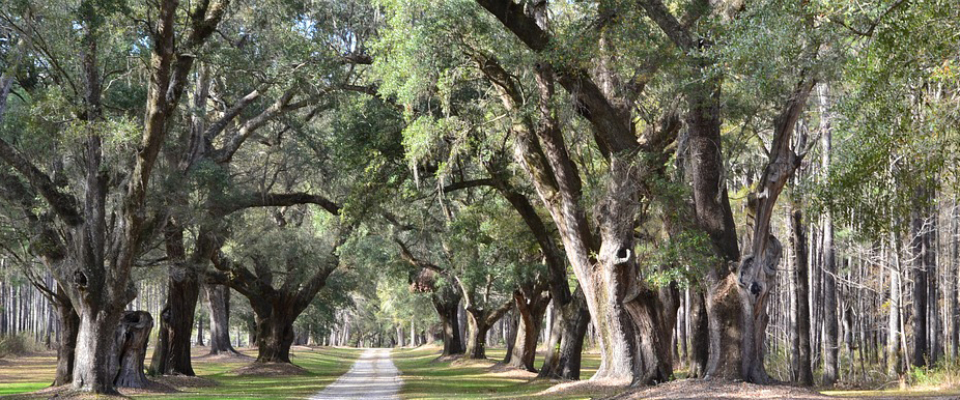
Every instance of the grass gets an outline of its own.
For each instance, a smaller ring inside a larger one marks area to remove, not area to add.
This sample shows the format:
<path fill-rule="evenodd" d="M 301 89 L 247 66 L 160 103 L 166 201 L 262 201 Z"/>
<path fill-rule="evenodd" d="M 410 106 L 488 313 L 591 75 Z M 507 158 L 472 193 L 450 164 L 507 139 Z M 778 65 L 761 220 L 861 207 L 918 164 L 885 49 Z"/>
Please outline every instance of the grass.
<path fill-rule="evenodd" d="M 892 381 L 884 384 L 882 389 L 840 390 L 828 390 L 821 392 L 826 395 L 842 397 L 871 398 L 871 397 L 900 398 L 955 397 L 960 397 L 960 366 L 956 361 L 948 360 L 943 360 L 933 368 L 922 368 L 914 367 L 903 376 L 901 381 Z"/>
<path fill-rule="evenodd" d="M 35 391 L 45 388 L 50 385 L 47 383 L 25 382 L 18 382 L 16 383 L 0 383 L 0 396 L 16 394 Z"/>
<path fill-rule="evenodd" d="M 497 369 L 495 364 L 505 356 L 504 349 L 491 349 L 487 351 L 488 360 L 473 360 L 437 361 L 440 351 L 438 347 L 428 346 L 415 349 L 400 349 L 393 352 L 392 357 L 404 380 L 400 395 L 405 399 L 489 399 L 542 398 L 566 398 L 555 393 L 549 394 L 540 393 L 557 384 L 557 381 L 536 379 L 536 374 L 523 371 Z M 582 378 L 586 379 L 593 375 L 599 365 L 599 355 L 594 353 L 584 353 Z M 543 356 L 539 354 L 537 360 L 542 362 Z"/>
<path fill-rule="evenodd" d="M 35 391 L 49 386 L 54 381 L 56 366 L 56 354 L 52 350 L 39 353 L 33 353 L 23 356 L 10 356 L 0 359 L 0 395 L 8 395 Z"/>
<path fill-rule="evenodd" d="M 295 364 L 307 370 L 307 374 L 296 376 L 239 376 L 229 371 L 248 365 L 253 360 L 233 359 L 226 361 L 195 358 L 193 365 L 197 375 L 216 382 L 216 386 L 179 388 L 181 392 L 174 395 L 135 395 L 131 397 L 147 399 L 160 398 L 197 399 L 225 398 L 238 399 L 270 399 L 305 398 L 318 392 L 331 383 L 348 370 L 361 353 L 362 349 L 332 348 L 316 348 L 296 347 L 292 353 L 292 359 Z M 56 359 L 52 352 L 5 360 L 0 366 L 0 395 L 7 395 L 31 392 L 47 387 L 53 379 Z M 255 356 L 255 350 L 242 350 L 245 354 Z"/>

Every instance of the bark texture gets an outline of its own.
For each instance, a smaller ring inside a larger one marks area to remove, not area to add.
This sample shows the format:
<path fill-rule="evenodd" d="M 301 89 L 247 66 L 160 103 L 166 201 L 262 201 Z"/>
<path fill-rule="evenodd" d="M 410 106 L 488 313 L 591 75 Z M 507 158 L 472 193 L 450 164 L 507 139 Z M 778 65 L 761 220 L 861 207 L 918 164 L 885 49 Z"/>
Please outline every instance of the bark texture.
<path fill-rule="evenodd" d="M 545 292 L 537 285 L 526 285 L 514 292 L 514 298 L 519 319 L 517 333 L 508 365 L 536 373 L 535 362 L 537 343 L 542 325 L 543 318 L 550 301 L 549 294 Z"/>
<path fill-rule="evenodd" d="M 140 311 L 126 311 L 123 315 L 116 333 L 117 353 L 112 363 L 116 368 L 114 383 L 115 387 L 136 388 L 144 388 L 148 383 L 144 370 L 144 364 L 149 337 L 153 324 L 153 319 L 148 312 Z"/>
<path fill-rule="evenodd" d="M 470 337 L 467 343 L 466 352 L 468 358 L 475 359 L 486 359 L 486 342 L 489 331 L 497 321 L 513 308 L 513 300 L 511 299 L 498 308 L 491 310 L 487 310 L 480 308 L 472 301 L 469 302 L 466 309 L 469 327 Z"/>
<path fill-rule="evenodd" d="M 538 377 L 543 378 L 574 380 L 580 379 L 581 360 L 584 339 L 590 322 L 590 318 L 583 292 L 578 288 L 574 293 L 570 302 L 559 308 L 556 319 L 554 319 L 550 337 L 546 344 L 546 353 Z"/>
<path fill-rule="evenodd" d="M 793 278 L 795 282 L 796 293 L 794 297 L 795 319 L 795 330 L 796 342 L 794 354 L 795 363 L 794 374 L 796 382 L 806 386 L 813 386 L 812 364 L 810 338 L 809 282 L 808 265 L 805 231 L 801 210 L 795 206 L 791 215 L 792 239 L 794 250 L 795 261 L 794 265 L 795 271 Z"/>
<path fill-rule="evenodd" d="M 210 316 L 208 329 L 210 333 L 209 345 L 211 354 L 215 355 L 220 354 L 239 354 L 234 348 L 230 342 L 229 329 L 229 320 L 230 312 L 229 308 L 230 288 L 224 285 L 208 284 L 204 284 L 203 287 L 205 294 L 209 316 Z"/>
<path fill-rule="evenodd" d="M 709 325 L 707 313 L 705 296 L 703 290 L 698 288 L 690 288 L 690 300 L 688 318 L 690 321 L 689 335 L 690 339 L 689 366 L 691 377 L 704 377 L 706 373 L 709 359 L 710 343 Z"/>
<path fill-rule="evenodd" d="M 433 303 L 439 317 L 442 326 L 443 344 L 443 350 L 442 355 L 447 356 L 461 354 L 465 354 L 465 347 L 460 335 L 459 320 L 458 314 L 460 297 L 458 293 L 450 288 L 445 289 L 457 294 L 444 293 L 439 295 L 435 293 L 432 297 Z"/>
<path fill-rule="evenodd" d="M 168 269 L 167 294 L 166 304 L 161 311 L 158 341 L 150 367 L 150 374 L 195 376 L 191 361 L 191 340 L 194 323 L 194 316 L 199 296 L 199 283 L 196 269 L 192 263 L 187 262 L 183 242 L 183 229 L 171 221 L 164 233 L 167 256 L 174 262 Z"/>
<path fill-rule="evenodd" d="M 56 302 L 57 314 L 60 321 L 61 332 L 60 333 L 60 341 L 57 348 L 57 364 L 56 373 L 53 386 L 58 386 L 67 384 L 72 382 L 78 331 L 79 331 L 80 318 L 68 297 L 64 294 L 62 290 L 58 289 L 58 301 Z"/>

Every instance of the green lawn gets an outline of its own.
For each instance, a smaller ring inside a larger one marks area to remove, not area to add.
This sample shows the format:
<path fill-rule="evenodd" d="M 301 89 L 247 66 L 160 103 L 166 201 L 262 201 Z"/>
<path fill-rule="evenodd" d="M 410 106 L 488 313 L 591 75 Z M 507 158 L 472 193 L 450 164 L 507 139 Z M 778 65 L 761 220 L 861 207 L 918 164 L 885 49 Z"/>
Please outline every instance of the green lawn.
<path fill-rule="evenodd" d="M 506 399 L 540 397 L 547 398 L 583 398 L 583 396 L 562 397 L 555 394 L 539 396 L 537 394 L 560 382 L 536 379 L 536 374 L 520 371 L 498 369 L 494 362 L 502 360 L 505 353 L 503 349 L 488 349 L 488 360 L 478 360 L 436 361 L 442 349 L 431 346 L 421 348 L 395 350 L 392 354 L 393 361 L 401 372 L 404 381 L 400 396 L 405 399 Z M 583 379 L 590 378 L 599 365 L 599 355 L 585 352 L 583 362 L 584 366 Z M 542 360 L 542 353 L 537 358 L 539 364 Z"/>
<path fill-rule="evenodd" d="M 44 383 L 38 382 L 17 382 L 13 383 L 0 383 L 0 396 L 10 395 L 15 394 L 36 391 L 49 386 L 49 382 Z"/>
<path fill-rule="evenodd" d="M 155 398 L 202 399 L 220 398 L 243 399 L 270 399 L 305 398 L 318 392 L 348 370 L 363 351 L 359 349 L 331 348 L 311 348 L 299 347 L 294 349 L 292 359 L 295 364 L 307 370 L 309 374 L 297 376 L 240 376 L 228 372 L 248 364 L 253 360 L 233 360 L 229 362 L 209 360 L 197 357 L 194 361 L 194 369 L 198 376 L 217 382 L 215 386 L 178 388 L 181 392 L 174 395 L 135 395 L 131 397 L 148 399 Z M 47 354 L 6 360 L 0 366 L 0 395 L 20 394 L 46 388 L 52 380 L 55 367 L 55 358 Z M 17 371 L 25 367 L 34 373 L 21 373 Z M 255 355 L 255 350 L 245 350 L 246 355 Z"/>

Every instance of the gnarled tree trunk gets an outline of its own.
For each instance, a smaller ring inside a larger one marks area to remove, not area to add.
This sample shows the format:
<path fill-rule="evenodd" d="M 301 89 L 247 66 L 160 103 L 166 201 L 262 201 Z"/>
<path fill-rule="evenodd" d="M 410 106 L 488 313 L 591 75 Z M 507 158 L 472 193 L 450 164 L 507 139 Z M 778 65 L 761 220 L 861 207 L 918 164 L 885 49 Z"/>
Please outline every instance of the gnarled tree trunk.
<path fill-rule="evenodd" d="M 100 393 L 117 393 L 114 387 L 114 382 L 116 375 L 116 340 L 115 336 L 121 316 L 122 310 L 110 308 L 98 309 L 89 304 L 85 304 L 84 311 L 80 313 L 80 322 L 77 341 L 73 380 L 74 387 L 79 390 Z"/>
<path fill-rule="evenodd" d="M 491 326 L 484 323 L 484 319 L 476 317 L 473 313 L 468 312 L 469 336 L 466 349 L 466 354 L 469 359 L 485 359 L 486 355 L 485 351 L 487 346 L 486 341 L 487 334 Z"/>
<path fill-rule="evenodd" d="M 144 362 L 150 333 L 153 326 L 153 319 L 149 313 L 142 311 L 128 311 L 123 313 L 121 321 L 115 335 L 116 341 L 117 353 L 113 362 L 117 369 L 114 382 L 115 387 L 138 388 L 144 388 L 148 382 L 144 373 Z"/>
<path fill-rule="evenodd" d="M 80 322 L 80 317 L 77 313 L 70 300 L 63 292 L 58 285 L 57 294 L 58 301 L 56 303 L 57 312 L 60 322 L 60 339 L 57 350 L 57 365 L 55 379 L 52 386 L 58 386 L 67 384 L 72 382 L 75 359 L 75 353 Z"/>
<path fill-rule="evenodd" d="M 154 352 L 150 368 L 150 374 L 195 376 L 191 361 L 191 341 L 196 307 L 199 297 L 199 283 L 194 265 L 186 261 L 186 255 L 183 245 L 183 230 L 172 221 L 164 232 L 167 256 L 175 263 L 170 266 L 167 284 L 167 302 L 161 312 L 158 343 Z"/>
<path fill-rule="evenodd" d="M 764 363 L 766 327 L 769 321 L 769 317 L 765 309 L 770 286 L 764 286 L 764 282 L 768 285 L 775 280 L 776 271 L 782 256 L 782 245 L 773 235 L 769 235 L 767 244 L 761 257 L 749 255 L 743 259 L 739 268 L 739 282 L 741 287 L 746 288 L 741 294 L 744 318 L 742 326 L 743 342 L 743 374 L 753 382 L 758 383 L 769 383 L 771 379 L 765 369 Z"/>
<path fill-rule="evenodd" d="M 437 312 L 442 326 L 443 344 L 443 356 L 463 354 L 465 351 L 460 333 L 458 312 L 459 306 L 460 295 L 450 288 L 444 288 L 440 290 L 454 292 L 439 296 L 436 292 L 432 297 L 434 306 Z"/>
<path fill-rule="evenodd" d="M 470 338 L 469 338 L 466 350 L 468 358 L 475 359 L 482 359 L 486 358 L 486 343 L 489 330 L 513 307 L 513 300 L 511 299 L 496 309 L 492 310 L 486 310 L 477 308 L 473 304 L 469 304 L 467 311 Z"/>
<path fill-rule="evenodd" d="M 774 122 L 774 135 L 768 162 L 758 183 L 758 187 L 749 197 L 748 211 L 754 216 L 750 232 L 750 246 L 746 249 L 748 253 L 742 258 L 737 273 L 737 283 L 742 303 L 742 372 L 744 380 L 763 384 L 772 382 L 772 378 L 765 372 L 764 361 L 765 330 L 769 319 L 765 303 L 770 291 L 776 283 L 776 275 L 782 252 L 782 244 L 771 232 L 771 221 L 777 200 L 787 182 L 799 166 L 804 153 L 797 154 L 791 146 L 791 139 L 801 113 L 806 107 L 806 103 L 816 81 L 809 77 L 803 77 L 797 84 L 791 96 Z M 806 143 L 806 135 L 800 134 L 797 148 L 803 149 Z"/>
<path fill-rule="evenodd" d="M 690 339 L 689 360 L 689 372 L 691 377 L 701 378 L 705 376 L 709 359 L 710 343 L 709 326 L 704 291 L 700 288 L 689 288 L 689 309 L 687 317 L 690 321 L 690 325 L 688 329 L 688 335 Z"/>
<path fill-rule="evenodd" d="M 517 311 L 515 311 L 508 315 L 504 325 L 504 340 L 506 347 L 505 356 L 502 363 L 509 364 L 513 357 L 513 349 L 517 339 L 519 324 L 519 316 Z"/>
<path fill-rule="evenodd" d="M 298 313 L 293 313 L 293 310 L 274 307 L 270 307 L 268 311 L 255 309 L 256 313 L 256 326 L 257 334 L 256 339 L 258 351 L 257 363 L 291 363 L 290 356 L 290 350 L 295 338 L 293 326 L 293 321 Z"/>
<path fill-rule="evenodd" d="M 707 292 L 705 298 L 709 337 L 709 356 L 704 376 L 731 379 L 741 379 L 741 333 L 742 311 L 735 277 L 730 273 L 729 263 L 737 261 L 740 257 L 735 224 L 726 189 L 721 173 L 723 169 L 723 157 L 721 148 L 719 102 L 720 90 L 718 81 L 710 81 L 692 88 L 686 95 L 690 110 L 687 114 L 689 165 L 697 224 L 709 235 L 717 253 L 725 262 L 710 267 L 705 281 Z M 694 329 L 694 337 L 701 333 Z"/>
<path fill-rule="evenodd" d="M 206 298 L 207 307 L 210 316 L 208 329 L 210 333 L 209 345 L 211 355 L 228 353 L 239 354 L 231 344 L 229 334 L 229 319 L 230 315 L 229 307 L 230 289 L 227 285 L 204 284 L 203 287 Z"/>
<path fill-rule="evenodd" d="M 573 294 L 570 302 L 558 309 L 557 318 L 554 319 L 550 337 L 546 345 L 547 349 L 546 355 L 538 377 L 543 378 L 575 380 L 580 379 L 581 360 L 584 340 L 590 321 L 590 317 L 582 290 L 578 288 Z"/>
<path fill-rule="evenodd" d="M 535 366 L 536 349 L 543 318 L 550 301 L 548 293 L 532 287 L 518 289 L 513 293 L 519 318 L 518 330 L 512 351 L 512 355 L 508 365 L 537 373 Z"/>

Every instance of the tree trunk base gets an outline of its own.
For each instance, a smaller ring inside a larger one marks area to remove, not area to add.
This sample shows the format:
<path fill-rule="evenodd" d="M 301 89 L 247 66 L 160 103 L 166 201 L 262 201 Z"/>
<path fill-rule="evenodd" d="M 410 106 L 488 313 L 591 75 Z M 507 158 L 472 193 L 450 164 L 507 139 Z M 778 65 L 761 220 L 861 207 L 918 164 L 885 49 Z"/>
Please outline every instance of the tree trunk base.
<path fill-rule="evenodd" d="M 57 351 L 57 366 L 55 379 L 52 386 L 58 386 L 68 384 L 73 381 L 73 372 L 75 361 L 75 355 L 78 333 L 80 325 L 80 317 L 70 302 L 69 298 L 65 296 L 59 299 L 60 304 L 57 304 L 58 313 L 61 324 L 61 330 L 60 341 Z"/>
<path fill-rule="evenodd" d="M 742 368 L 741 339 L 741 328 L 743 315 L 737 278 L 732 274 L 728 274 L 718 282 L 712 282 L 708 292 L 707 301 L 708 324 L 710 336 L 709 349 L 709 359 L 705 379 L 722 379 L 734 381 L 743 379 Z"/>
<path fill-rule="evenodd" d="M 136 388 L 144 388 L 148 383 L 144 370 L 144 363 L 150 332 L 153 326 L 153 319 L 150 314 L 144 311 L 126 311 L 123 315 L 116 333 L 117 345 L 118 371 L 114 383 L 115 387 Z"/>

